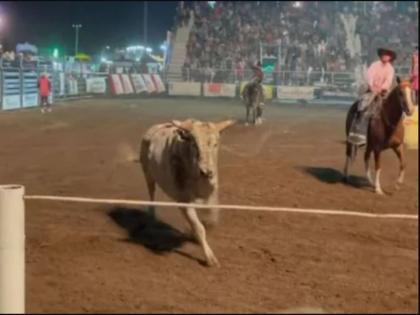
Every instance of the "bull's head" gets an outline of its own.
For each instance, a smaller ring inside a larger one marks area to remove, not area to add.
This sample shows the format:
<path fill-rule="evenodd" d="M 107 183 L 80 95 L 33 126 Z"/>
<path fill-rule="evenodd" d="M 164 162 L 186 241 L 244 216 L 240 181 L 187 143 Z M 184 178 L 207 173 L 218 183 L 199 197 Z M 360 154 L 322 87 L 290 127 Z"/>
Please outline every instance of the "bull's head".
<path fill-rule="evenodd" d="M 412 92 L 412 82 L 408 79 L 401 80 L 398 76 L 397 78 L 397 82 L 399 86 L 402 96 L 402 107 L 405 113 L 409 116 L 413 115 L 415 111 L 415 107 L 413 103 Z"/>
<path fill-rule="evenodd" d="M 180 130 L 181 139 L 186 143 L 185 155 L 188 164 L 191 164 L 191 171 L 195 177 L 200 177 L 208 180 L 213 183 L 217 178 L 218 151 L 220 139 L 220 133 L 232 126 L 235 122 L 231 120 L 223 121 L 218 123 L 204 122 L 190 119 L 182 122 L 178 121 L 171 122 Z"/>

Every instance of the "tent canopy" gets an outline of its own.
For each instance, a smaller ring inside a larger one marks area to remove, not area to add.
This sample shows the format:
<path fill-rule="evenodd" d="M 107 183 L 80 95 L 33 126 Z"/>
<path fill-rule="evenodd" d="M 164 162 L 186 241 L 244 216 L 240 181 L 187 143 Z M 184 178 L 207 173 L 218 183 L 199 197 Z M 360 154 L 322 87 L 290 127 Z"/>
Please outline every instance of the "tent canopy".
<path fill-rule="evenodd" d="M 76 55 L 75 58 L 76 60 L 83 61 L 90 61 L 91 59 L 92 58 L 88 55 L 84 53 L 80 53 Z"/>
<path fill-rule="evenodd" d="M 25 43 L 21 43 L 17 44 L 16 48 L 16 52 L 19 53 L 23 53 L 28 52 L 33 54 L 37 54 L 38 52 L 38 51 L 37 47 L 26 42 Z"/>

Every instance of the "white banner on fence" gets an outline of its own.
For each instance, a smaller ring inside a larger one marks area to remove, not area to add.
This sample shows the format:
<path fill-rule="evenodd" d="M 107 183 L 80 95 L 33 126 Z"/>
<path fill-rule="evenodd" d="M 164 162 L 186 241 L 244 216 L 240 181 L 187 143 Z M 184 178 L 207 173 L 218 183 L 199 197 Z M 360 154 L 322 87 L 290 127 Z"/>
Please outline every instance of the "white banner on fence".
<path fill-rule="evenodd" d="M 155 86 L 151 77 L 152 76 L 148 74 L 144 74 L 142 75 L 148 91 L 149 93 L 153 93 L 157 91 L 156 87 Z"/>
<path fill-rule="evenodd" d="M 205 83 L 203 87 L 203 93 L 205 97 L 230 97 L 234 98 L 236 95 L 236 85 L 234 84 L 230 84 L 210 83 Z"/>
<path fill-rule="evenodd" d="M 59 73 L 59 96 L 64 96 L 65 94 L 65 74 L 63 73 Z"/>
<path fill-rule="evenodd" d="M 280 99 L 304 99 L 309 100 L 314 98 L 314 92 L 315 88 L 311 86 L 277 86 L 277 98 Z"/>
<path fill-rule="evenodd" d="M 131 74 L 131 81 L 134 88 L 135 93 L 140 94 L 138 93 L 148 92 L 148 90 L 142 76 L 139 74 Z"/>
<path fill-rule="evenodd" d="M 127 74 L 121 74 L 121 80 L 124 91 L 124 94 L 133 94 L 134 92 L 134 90 L 129 77 Z"/>
<path fill-rule="evenodd" d="M 169 95 L 180 96 L 200 96 L 201 94 L 201 83 L 195 82 L 170 82 L 169 85 L 168 93 Z"/>
<path fill-rule="evenodd" d="M 22 104 L 24 108 L 29 107 L 33 107 L 38 106 L 38 93 L 29 93 L 23 95 Z"/>
<path fill-rule="evenodd" d="M 72 77 L 68 77 L 67 80 L 68 90 L 68 94 L 71 95 L 77 95 L 78 93 L 78 86 L 77 79 L 76 79 Z"/>
<path fill-rule="evenodd" d="M 104 77 L 99 77 L 95 78 L 87 78 L 86 81 L 86 89 L 87 93 L 100 94 L 105 94 L 106 92 L 106 82 Z"/>
<path fill-rule="evenodd" d="M 159 75 L 157 74 L 152 74 L 152 78 L 158 93 L 162 93 L 166 91 L 165 86 L 162 81 Z"/>
<path fill-rule="evenodd" d="M 2 109 L 4 110 L 8 110 L 17 109 L 21 107 L 21 102 L 20 95 L 5 95 L 3 96 L 2 105 Z"/>
<path fill-rule="evenodd" d="M 110 78 L 111 90 L 114 96 L 115 95 L 119 95 L 124 93 L 124 91 L 120 78 L 121 77 L 117 74 L 113 74 L 109 76 L 111 77 Z"/>

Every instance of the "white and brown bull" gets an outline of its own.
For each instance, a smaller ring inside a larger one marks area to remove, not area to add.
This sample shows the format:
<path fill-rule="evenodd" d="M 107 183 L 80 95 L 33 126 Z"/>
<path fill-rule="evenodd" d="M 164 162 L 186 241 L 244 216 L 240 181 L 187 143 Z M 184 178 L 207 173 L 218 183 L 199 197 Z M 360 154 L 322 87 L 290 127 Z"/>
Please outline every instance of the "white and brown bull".
<path fill-rule="evenodd" d="M 155 195 L 156 183 L 166 194 L 177 202 L 211 204 L 217 205 L 218 201 L 218 151 L 221 132 L 235 123 L 231 120 L 215 123 L 208 123 L 190 119 L 182 122 L 176 121 L 169 123 L 156 125 L 150 128 L 143 137 L 141 144 L 140 160 L 147 184 L 150 197 L 153 202 Z M 207 241 L 205 228 L 198 217 L 195 207 L 180 208 L 189 223 L 197 240 L 203 249 L 208 266 L 220 265 Z M 216 207 L 205 211 L 206 217 L 203 221 L 205 225 L 212 225 L 218 223 L 219 211 Z"/>

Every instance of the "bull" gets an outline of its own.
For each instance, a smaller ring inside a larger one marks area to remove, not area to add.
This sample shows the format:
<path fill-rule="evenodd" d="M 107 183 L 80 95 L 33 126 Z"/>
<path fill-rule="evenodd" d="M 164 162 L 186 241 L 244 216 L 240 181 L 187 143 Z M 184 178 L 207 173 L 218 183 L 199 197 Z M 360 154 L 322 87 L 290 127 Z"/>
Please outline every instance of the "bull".
<path fill-rule="evenodd" d="M 192 229 L 194 235 L 203 250 L 208 266 L 216 266 L 220 265 L 206 239 L 206 232 L 205 227 L 214 226 L 219 220 L 219 210 L 216 206 L 218 204 L 218 152 L 221 133 L 236 122 L 229 120 L 217 123 L 203 122 L 196 120 L 190 119 L 185 121 L 173 121 L 169 123 L 155 125 L 148 130 L 141 141 L 140 160 L 146 181 L 150 198 L 154 202 L 155 196 L 156 184 L 171 198 L 178 202 L 216 205 L 208 210 L 203 211 L 204 217 L 200 219 L 195 208 L 191 207 L 181 208 L 181 210 Z M 154 207 L 149 209 L 154 216 Z"/>

